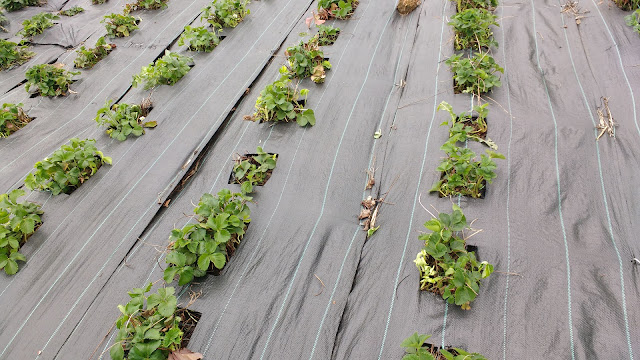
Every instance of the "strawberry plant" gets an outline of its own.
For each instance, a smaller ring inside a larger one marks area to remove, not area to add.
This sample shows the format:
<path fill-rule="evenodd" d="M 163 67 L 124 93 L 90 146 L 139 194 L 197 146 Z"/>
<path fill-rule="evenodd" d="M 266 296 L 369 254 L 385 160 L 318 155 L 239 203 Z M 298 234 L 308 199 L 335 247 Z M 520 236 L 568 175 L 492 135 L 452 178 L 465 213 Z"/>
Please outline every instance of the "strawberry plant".
<path fill-rule="evenodd" d="M 35 53 L 27 50 L 28 46 L 26 45 L 20 45 L 6 40 L 0 39 L 0 70 L 7 70 L 20 65 L 26 62 L 35 55 Z"/>
<path fill-rule="evenodd" d="M 40 4 L 39 0 L 0 0 L 0 6 L 10 12 L 13 11 L 19 10 L 25 7 L 30 6 L 39 6 Z"/>
<path fill-rule="evenodd" d="M 21 103 L 17 104 L 13 104 L 5 103 L 0 110 L 0 138 L 6 138 L 6 137 L 27 125 L 32 120 L 33 119 L 26 115 L 22 108 L 23 104 Z"/>
<path fill-rule="evenodd" d="M 625 10 L 630 10 L 639 9 L 640 7 L 640 0 L 612 0 L 620 9 Z"/>
<path fill-rule="evenodd" d="M 115 324 L 118 332 L 114 343 L 110 348 L 110 356 L 112 360 L 147 360 L 185 359 L 177 356 L 185 346 L 188 341 L 187 331 L 192 332 L 198 320 L 187 309 L 178 307 L 174 287 L 159 288 L 157 293 L 146 295 L 150 291 L 153 283 L 149 283 L 145 288 L 135 288 L 127 294 L 132 298 L 126 305 L 117 305 L 122 314 L 117 320 Z M 200 356 L 190 357 L 188 359 L 202 359 L 202 354 L 196 354 Z"/>
<path fill-rule="evenodd" d="M 43 212 L 40 205 L 30 202 L 17 203 L 17 199 L 25 194 L 25 190 L 16 189 L 7 194 L 0 194 L 0 269 L 4 269 L 5 273 L 9 275 L 15 274 L 18 270 L 18 261 L 26 261 L 25 256 L 19 252 L 20 248 L 37 229 L 42 223 L 40 216 Z"/>
<path fill-rule="evenodd" d="M 60 149 L 55 151 L 50 157 L 38 162 L 34 166 L 35 170 L 28 175 L 25 180 L 26 187 L 31 190 L 50 190 L 54 196 L 63 193 L 69 194 L 90 178 L 104 163 L 111 164 L 112 158 L 105 156 L 95 146 L 95 140 L 91 139 L 81 140 L 73 137 L 68 144 L 62 145 Z"/>
<path fill-rule="evenodd" d="M 640 8 L 636 10 L 631 14 L 624 17 L 627 25 L 632 27 L 634 31 L 640 34 Z"/>
<path fill-rule="evenodd" d="M 340 33 L 340 28 L 329 25 L 318 25 L 318 44 L 321 46 L 329 46 L 334 44 L 338 37 Z"/>
<path fill-rule="evenodd" d="M 453 27 L 455 34 L 455 49 L 459 50 L 471 48 L 479 50 L 493 46 L 497 47 L 498 43 L 493 38 L 493 33 L 490 26 L 500 26 L 496 21 L 497 16 L 485 9 L 478 9 L 470 8 L 458 13 L 453 16 L 448 24 Z"/>
<path fill-rule="evenodd" d="M 414 261 L 420 273 L 420 289 L 438 294 L 449 303 L 458 305 L 464 310 L 470 310 L 470 304 L 478 295 L 480 281 L 488 277 L 493 271 L 493 266 L 487 262 L 478 262 L 474 252 L 466 250 L 464 231 L 470 229 L 464 215 L 459 207 L 453 203 L 453 210 L 451 214 L 439 213 L 438 217 L 428 221 L 423 225 L 432 232 L 419 235 L 419 240 L 424 241 L 426 246 L 418 253 Z"/>
<path fill-rule="evenodd" d="M 234 28 L 243 20 L 246 15 L 250 14 L 250 10 L 246 7 L 249 1 L 247 0 L 214 0 L 210 5 L 202 9 L 202 14 L 200 19 L 206 21 L 216 28 L 221 28 L 225 27 L 230 28 Z"/>
<path fill-rule="evenodd" d="M 120 14 L 112 13 L 112 14 L 104 16 L 103 20 L 100 22 L 105 24 L 106 31 L 109 37 L 128 37 L 133 30 L 138 29 L 138 25 L 141 20 L 140 19 L 136 20 L 134 17 L 127 14 Z"/>
<path fill-rule="evenodd" d="M 4 15 L 4 13 L 0 8 L 0 31 L 7 32 L 8 32 L 8 29 L 4 27 L 4 26 L 8 24 L 9 22 L 8 18 Z"/>
<path fill-rule="evenodd" d="M 461 12 L 467 9 L 472 8 L 481 8 L 486 9 L 492 11 L 498 6 L 498 0 L 454 0 L 457 4 L 457 12 Z M 626 0 L 621 0 L 624 1 Z M 635 0 L 630 0 L 633 1 Z"/>
<path fill-rule="evenodd" d="M 285 52 L 288 61 L 289 75 L 294 78 L 303 79 L 309 77 L 316 83 L 320 83 L 324 82 L 326 76 L 325 71 L 331 68 L 330 62 L 324 59 L 324 55 L 318 44 L 318 37 L 313 37 L 306 43 L 302 41 L 297 45 L 288 48 Z"/>
<path fill-rule="evenodd" d="M 59 19 L 59 16 L 49 13 L 41 13 L 36 15 L 35 15 L 29 19 L 25 19 L 22 23 L 23 27 L 17 34 L 25 38 L 29 38 L 43 33 L 45 29 L 52 27 L 55 24 L 51 21 Z"/>
<path fill-rule="evenodd" d="M 144 89 L 147 90 L 159 85 L 173 85 L 178 82 L 181 78 L 189 72 L 191 68 L 189 65 L 192 59 L 186 56 L 166 50 L 165 55 L 154 63 L 149 64 L 149 66 L 143 67 L 140 73 L 133 76 L 133 87 L 137 87 L 139 83 L 144 82 Z"/>
<path fill-rule="evenodd" d="M 80 13 L 85 11 L 82 7 L 78 6 L 74 6 L 66 10 L 60 11 L 59 14 L 65 16 L 71 17 L 76 15 Z"/>
<path fill-rule="evenodd" d="M 164 272 L 164 280 L 169 284 L 178 276 L 180 286 L 190 283 L 194 277 L 201 277 L 206 275 L 207 271 L 222 270 L 233 254 L 243 237 L 250 221 L 250 210 L 247 203 L 251 199 L 240 193 L 232 193 L 227 189 L 223 189 L 215 196 L 208 194 L 204 194 L 194 212 L 197 223 L 187 225 L 180 229 L 173 229 L 171 236 L 166 261 L 169 265 Z"/>
<path fill-rule="evenodd" d="M 263 151 L 262 147 L 257 147 L 256 154 L 249 154 L 245 156 L 242 156 L 234 160 L 232 176 L 230 183 L 241 184 L 241 189 L 242 193 L 247 194 L 253 192 L 253 187 L 264 185 L 271 175 L 273 170 L 276 166 L 277 158 L 277 154 L 271 154 Z"/>
<path fill-rule="evenodd" d="M 187 44 L 190 51 L 198 51 L 211 52 L 220 43 L 220 39 L 216 33 L 216 31 L 208 31 L 204 26 L 197 27 L 185 26 L 184 31 L 179 39 L 178 44 L 180 46 Z"/>
<path fill-rule="evenodd" d="M 457 93 L 471 93 L 477 95 L 488 92 L 495 86 L 501 86 L 501 82 L 498 76 L 494 74 L 498 72 L 503 73 L 503 68 L 499 66 L 491 56 L 484 52 L 480 52 L 471 57 L 463 57 L 459 54 L 451 57 L 445 62 L 451 69 L 454 74 L 454 79 L 455 85 L 453 90 Z"/>
<path fill-rule="evenodd" d="M 442 197 L 462 195 L 477 198 L 482 197 L 487 183 L 491 183 L 496 176 L 494 171 L 497 167 L 493 159 L 505 159 L 504 155 L 498 153 L 487 149 L 487 155 L 482 154 L 479 162 L 476 158 L 476 154 L 471 149 L 458 147 L 455 142 L 462 141 L 462 134 L 456 134 L 440 147 L 447 155 L 441 162 L 437 169 L 442 175 L 440 180 L 435 183 L 430 192 L 438 192 Z"/>
<path fill-rule="evenodd" d="M 476 353 L 471 354 L 459 348 L 441 349 L 429 344 L 425 344 L 426 340 L 432 336 L 430 335 L 420 335 L 416 332 L 411 336 L 407 338 L 402 342 L 401 347 L 405 348 L 406 355 L 401 360 L 488 360 L 483 356 Z"/>
<path fill-rule="evenodd" d="M 76 51 L 78 55 L 74 61 L 75 68 L 82 68 L 89 69 L 91 68 L 110 53 L 114 49 L 116 48 L 116 44 L 107 44 L 104 37 L 100 37 L 97 41 L 94 48 L 87 49 L 82 45 L 79 50 Z"/>
<path fill-rule="evenodd" d="M 57 66 L 48 64 L 40 64 L 32 67 L 27 70 L 26 75 L 27 82 L 25 86 L 27 93 L 33 85 L 37 88 L 37 93 L 42 96 L 65 96 L 69 89 L 69 85 L 74 81 L 72 79 L 74 75 L 79 75 L 81 72 L 71 72 Z"/>
<path fill-rule="evenodd" d="M 144 101 L 141 105 L 125 104 L 113 104 L 113 100 L 108 100 L 103 108 L 98 110 L 95 120 L 99 126 L 107 126 L 106 133 L 112 138 L 123 141 L 130 135 L 138 137 L 145 133 L 144 128 L 153 128 L 158 125 L 155 121 L 145 122 L 144 121 L 150 110 L 151 106 L 151 101 Z"/>
<path fill-rule="evenodd" d="M 168 0 L 138 0 L 134 3 L 130 4 L 126 4 L 123 13 L 127 14 L 132 11 L 141 10 L 154 10 L 163 9 L 167 8 L 167 4 Z"/>
<path fill-rule="evenodd" d="M 319 0 L 318 5 L 318 14 L 320 19 L 327 20 L 334 18 L 339 19 L 347 19 L 351 17 L 359 3 L 359 0 Z"/>
<path fill-rule="evenodd" d="M 248 120 L 266 122 L 270 121 L 279 122 L 286 122 L 295 120 L 300 126 L 315 125 L 316 120 L 313 110 L 309 109 L 305 109 L 303 104 L 298 100 L 300 95 L 305 96 L 305 100 L 309 90 L 305 89 L 298 91 L 297 86 L 292 88 L 291 80 L 288 76 L 288 69 L 283 66 L 280 70 L 281 78 L 268 85 L 261 91 L 260 95 L 256 101 L 256 112 L 252 115 L 244 118 Z"/>
<path fill-rule="evenodd" d="M 465 112 L 458 114 L 454 113 L 451 105 L 444 101 L 439 104 L 437 109 L 447 111 L 450 115 L 451 119 L 442 123 L 441 125 L 449 125 L 450 127 L 449 136 L 452 137 L 458 134 L 461 142 L 467 141 L 468 139 L 482 143 L 488 146 L 493 150 L 497 150 L 497 145 L 491 140 L 486 137 L 487 127 L 486 118 L 488 114 L 488 103 L 478 106 L 474 106 L 473 110 L 478 114 L 475 117 Z"/>

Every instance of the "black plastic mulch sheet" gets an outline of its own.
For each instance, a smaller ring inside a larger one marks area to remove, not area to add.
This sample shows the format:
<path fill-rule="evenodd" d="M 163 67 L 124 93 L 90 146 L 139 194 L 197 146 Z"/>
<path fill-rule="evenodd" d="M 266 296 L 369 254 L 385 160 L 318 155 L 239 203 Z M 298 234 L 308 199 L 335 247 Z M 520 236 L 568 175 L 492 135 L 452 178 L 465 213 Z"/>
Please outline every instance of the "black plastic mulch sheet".
<path fill-rule="evenodd" d="M 434 345 L 461 347 L 493 359 L 631 359 L 640 348 L 637 265 L 632 260 L 640 251 L 632 235 L 638 232 L 637 146 L 640 131 L 634 90 L 640 89 L 640 37 L 623 23 L 624 13 L 608 3 L 580 2 L 579 7 L 587 13 L 578 26 L 573 15 L 561 12 L 561 2 L 503 1 L 496 11 L 501 27 L 494 29 L 499 46 L 491 53 L 504 68 L 503 85 L 489 94 L 489 134 L 507 159 L 498 161 L 497 177 L 483 199 L 448 199 L 429 194 L 449 131 L 438 125 L 449 116 L 435 108 L 443 100 L 452 104 L 457 113 L 472 107 L 470 95 L 453 93 L 451 73 L 443 62 L 453 53 L 452 31 L 446 24 L 456 7 L 448 1 L 426 2 L 405 18 L 394 12 L 394 1 L 362 0 L 352 20 L 334 22 L 343 30 L 335 45 L 323 49 L 333 65 L 324 84 L 303 83 L 310 91 L 307 105 L 316 111 L 317 125 L 304 129 L 292 123 L 272 126 L 244 121 L 261 89 L 277 78 L 284 48 L 297 42 L 315 2 L 289 0 L 264 0 L 250 4 L 252 13 L 210 54 L 195 54 L 193 70 L 173 87 L 163 86 L 153 91 L 154 109 L 147 119 L 159 121 L 158 127 L 140 138 L 119 142 L 110 139 L 92 122 L 96 111 L 108 98 L 137 103 L 148 92 L 129 88 L 131 77 L 168 48 L 188 53 L 171 44 L 207 1 L 171 2 L 167 10 L 139 13 L 146 27 L 117 42 L 118 48 L 91 70 L 83 72 L 69 97 L 52 99 L 28 98 L 21 86 L 3 95 L 2 102 L 23 101 L 36 120 L 7 139 L 0 140 L 1 190 L 16 188 L 34 164 L 74 136 L 97 138 L 99 148 L 115 160 L 72 194 L 53 197 L 35 192 L 28 199 L 44 203 L 44 223 L 23 249 L 28 261 L 14 277 L 0 276 L 0 302 L 9 310 L 0 316 L 0 359 L 53 359 L 106 358 L 114 336 L 112 325 L 119 314 L 116 305 L 128 302 L 127 290 L 161 278 L 165 264 L 162 252 L 172 228 L 184 225 L 202 193 L 240 186 L 227 184 L 234 154 L 253 153 L 257 145 L 280 156 L 268 184 L 256 188 L 251 223 L 241 245 L 220 276 L 201 277 L 191 287 L 177 289 L 182 303 L 188 302 L 190 289 L 202 294 L 190 308 L 203 313 L 188 347 L 210 359 L 401 359 L 400 341 L 415 332 L 431 334 Z M 418 238 L 431 208 L 449 212 L 454 201 L 482 232 L 470 239 L 481 259 L 493 263 L 497 271 L 482 283 L 479 296 L 467 312 L 446 304 L 439 296 L 419 291 L 418 272 L 413 262 L 422 245 Z M 382 227 L 368 240 L 357 221 L 362 198 L 387 194 L 376 223 Z M 606 95 L 617 124 L 615 139 L 605 135 L 596 143 L 597 106 Z M 83 27 L 82 16 L 93 16 L 88 45 L 105 33 L 97 24 L 104 8 L 78 2 L 91 9 L 72 23 Z M 0 75 L 0 84 L 19 83 L 31 63 Z M 368 168 L 375 168 L 376 186 L 364 192 Z M 59 53 L 67 65 L 75 53 Z M 197 173 L 183 180 L 196 161 Z M 477 152 L 485 151 L 479 144 L 468 144 Z M 36 45 L 37 54 L 52 51 Z"/>

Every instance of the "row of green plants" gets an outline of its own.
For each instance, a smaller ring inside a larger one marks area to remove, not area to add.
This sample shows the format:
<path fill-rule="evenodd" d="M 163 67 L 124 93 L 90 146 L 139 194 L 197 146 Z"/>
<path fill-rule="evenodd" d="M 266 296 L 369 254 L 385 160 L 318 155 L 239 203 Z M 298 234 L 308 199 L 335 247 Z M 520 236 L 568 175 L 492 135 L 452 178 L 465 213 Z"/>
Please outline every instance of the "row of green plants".
<path fill-rule="evenodd" d="M 405 354 L 401 360 L 487 360 L 485 357 L 477 353 L 471 353 L 459 348 L 439 348 L 425 342 L 432 336 L 428 335 L 418 334 L 417 332 L 402 341 L 401 345 L 405 350 Z"/>

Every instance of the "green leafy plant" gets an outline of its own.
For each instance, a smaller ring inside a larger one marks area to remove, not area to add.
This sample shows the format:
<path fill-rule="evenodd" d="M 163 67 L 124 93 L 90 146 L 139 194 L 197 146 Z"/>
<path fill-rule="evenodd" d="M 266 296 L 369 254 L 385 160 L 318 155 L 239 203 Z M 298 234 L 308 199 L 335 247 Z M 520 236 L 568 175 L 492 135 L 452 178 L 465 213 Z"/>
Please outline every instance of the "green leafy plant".
<path fill-rule="evenodd" d="M 250 10 L 246 7 L 249 1 L 247 0 L 215 0 L 209 5 L 202 9 L 202 14 L 200 19 L 206 21 L 216 28 L 221 28 L 225 27 L 230 28 L 234 28 L 243 20 L 246 15 L 250 14 Z"/>
<path fill-rule="evenodd" d="M 87 49 L 82 45 L 79 50 L 76 51 L 78 55 L 74 61 L 75 67 L 78 68 L 91 68 L 110 53 L 114 49 L 116 48 L 116 44 L 107 44 L 104 37 L 100 37 L 97 41 L 94 48 Z"/>
<path fill-rule="evenodd" d="M 634 31 L 640 34 L 640 8 L 636 10 L 631 14 L 624 17 L 627 25 L 632 27 Z"/>
<path fill-rule="evenodd" d="M 0 39 L 0 70 L 7 70 L 20 65 L 26 62 L 35 55 L 35 53 L 27 50 L 29 45 L 20 45 L 6 40 Z"/>
<path fill-rule="evenodd" d="M 318 44 L 321 46 L 329 46 L 334 44 L 338 37 L 340 33 L 340 28 L 329 25 L 318 25 Z"/>
<path fill-rule="evenodd" d="M 294 78 L 303 79 L 309 77 L 316 83 L 320 83 L 324 82 L 326 75 L 326 70 L 330 69 L 331 65 L 329 61 L 324 59 L 324 52 L 319 48 L 318 41 L 318 37 L 312 37 L 309 41 L 305 42 L 302 41 L 297 45 L 287 48 L 285 55 L 287 57 L 289 71 L 289 75 Z"/>
<path fill-rule="evenodd" d="M 7 32 L 8 32 L 8 29 L 5 27 L 9 22 L 8 18 L 5 16 L 2 10 L 0 10 L 0 31 Z"/>
<path fill-rule="evenodd" d="M 220 39 L 216 33 L 216 31 L 208 31 L 204 26 L 197 27 L 185 26 L 184 31 L 179 39 L 178 44 L 180 46 L 187 44 L 190 51 L 198 51 L 211 52 L 220 43 Z"/>
<path fill-rule="evenodd" d="M 39 0 L 0 0 L 0 6 L 10 12 L 13 11 L 19 10 L 25 7 L 30 6 L 38 6 L 40 5 Z"/>
<path fill-rule="evenodd" d="M 639 9 L 640 7 L 640 0 L 612 0 L 620 9 L 628 11 L 628 10 L 632 10 Z"/>
<path fill-rule="evenodd" d="M 437 192 L 444 197 L 461 195 L 476 198 L 481 198 L 487 183 L 491 183 L 496 176 L 494 171 L 497 167 L 493 159 L 505 159 L 504 155 L 498 153 L 487 149 L 486 154 L 482 154 L 479 162 L 476 158 L 476 154 L 471 149 L 459 147 L 455 144 L 459 141 L 462 141 L 462 135 L 459 133 L 454 135 L 439 148 L 444 151 L 448 155 L 441 162 L 437 169 L 442 175 L 440 180 L 436 182 L 430 191 Z"/>
<path fill-rule="evenodd" d="M 92 139 L 80 140 L 76 138 L 71 138 L 68 144 L 62 145 L 60 149 L 55 151 L 50 157 L 38 162 L 34 165 L 35 171 L 33 171 L 26 177 L 25 182 L 26 187 L 31 190 L 50 190 L 54 196 L 63 193 L 69 194 L 90 178 L 104 163 L 108 164 L 112 164 L 112 158 L 105 156 L 95 146 L 95 140 Z"/>
<path fill-rule="evenodd" d="M 22 23 L 23 27 L 17 34 L 25 38 L 29 38 L 43 33 L 45 29 L 52 27 L 55 24 L 51 21 L 59 19 L 59 16 L 49 13 L 41 13 L 36 15 L 35 15 L 29 19 L 25 19 Z"/>
<path fill-rule="evenodd" d="M 439 349 L 433 346 L 425 346 L 425 341 L 431 337 L 431 335 L 420 335 L 416 332 L 402 342 L 401 347 L 405 348 L 406 355 L 401 359 L 406 360 L 488 360 L 483 356 L 476 353 L 472 354 L 458 348 L 446 349 Z"/>
<path fill-rule="evenodd" d="M 281 78 L 268 85 L 261 91 L 260 95 L 256 101 L 256 112 L 251 116 L 245 117 L 245 119 L 255 121 L 263 121 L 286 122 L 295 120 L 300 126 L 315 125 L 316 120 L 313 110 L 304 108 L 303 104 L 298 100 L 300 96 L 308 96 L 308 89 L 302 89 L 298 92 L 297 85 L 292 88 L 291 80 L 288 76 L 288 69 L 283 66 L 280 70 Z"/>
<path fill-rule="evenodd" d="M 445 63 L 449 66 L 454 74 L 454 81 L 455 83 L 454 90 L 459 93 L 471 93 L 477 95 L 488 92 L 495 86 L 501 86 L 501 82 L 498 76 L 494 75 L 498 72 L 503 73 L 503 68 L 499 66 L 491 56 L 484 52 L 480 52 L 471 57 L 463 57 L 459 54 L 451 56 Z"/>
<path fill-rule="evenodd" d="M 277 159 L 277 154 L 271 154 L 263 151 L 262 147 L 257 147 L 256 154 L 249 154 L 245 156 L 241 156 L 234 160 L 234 163 L 231 183 L 241 184 L 241 189 L 242 193 L 247 194 L 253 192 L 253 187 L 256 186 L 264 185 L 271 175 L 274 168 L 275 170 Z"/>
<path fill-rule="evenodd" d="M 488 103 L 474 107 L 473 109 L 477 114 L 476 118 L 465 112 L 458 114 L 454 113 L 451 105 L 444 101 L 439 104 L 437 109 L 447 111 L 450 115 L 450 120 L 442 123 L 441 125 L 447 125 L 450 127 L 449 136 L 452 137 L 455 135 L 460 134 L 459 139 L 463 142 L 468 140 L 468 139 L 482 143 L 494 150 L 497 150 L 497 145 L 491 140 L 486 138 L 487 128 L 486 118 L 488 114 L 489 110 L 487 109 Z"/>
<path fill-rule="evenodd" d="M 359 0 L 320 0 L 318 3 L 318 15 L 320 19 L 324 20 L 328 20 L 333 18 L 340 19 L 347 19 L 351 17 L 359 3 Z"/>
<path fill-rule="evenodd" d="M 467 9 L 472 8 L 481 8 L 486 9 L 492 11 L 498 6 L 498 0 L 454 0 L 457 4 L 457 12 L 461 12 Z M 637 0 L 630 0 L 635 1 Z M 626 0 L 621 0 L 624 1 Z"/>
<path fill-rule="evenodd" d="M 15 274 L 18 270 L 18 261 L 26 261 L 26 257 L 18 251 L 20 248 L 37 229 L 42 223 L 40 216 L 43 212 L 40 205 L 30 202 L 17 203 L 17 199 L 25 194 L 25 190 L 16 189 L 7 194 L 0 194 L 0 269 L 4 269 L 5 273 L 9 275 Z"/>
<path fill-rule="evenodd" d="M 479 50 L 493 46 L 497 47 L 498 43 L 493 38 L 493 32 L 489 26 L 500 26 L 496 21 L 497 16 L 485 9 L 478 9 L 470 8 L 458 13 L 453 16 L 448 24 L 453 27 L 455 34 L 455 49 L 459 50 L 471 48 Z"/>
<path fill-rule="evenodd" d="M 134 3 L 125 5 L 124 14 L 127 14 L 132 11 L 141 10 L 154 10 L 163 9 L 167 8 L 167 4 L 168 0 L 138 0 Z"/>
<path fill-rule="evenodd" d="M 27 82 L 25 86 L 27 93 L 33 85 L 37 88 L 37 93 L 42 96 L 65 96 L 69 89 L 69 85 L 74 81 L 72 79 L 74 75 L 79 75 L 81 72 L 71 72 L 57 66 L 48 64 L 40 64 L 32 67 L 27 70 L 26 75 Z"/>
<path fill-rule="evenodd" d="M 215 196 L 208 194 L 204 194 L 194 212 L 197 223 L 188 224 L 181 229 L 173 229 L 171 236 L 166 261 L 169 265 L 164 272 L 164 280 L 169 284 L 178 276 L 180 286 L 190 283 L 194 277 L 202 277 L 209 271 L 216 269 L 221 270 L 233 255 L 244 235 L 250 221 L 250 209 L 246 203 L 251 199 L 240 193 L 232 193 L 227 189 L 223 189 Z"/>
<path fill-rule="evenodd" d="M 428 221 L 423 225 L 432 233 L 424 233 L 419 236 L 420 240 L 425 242 L 425 247 L 418 254 L 414 261 L 420 273 L 420 289 L 438 294 L 449 303 L 458 305 L 464 310 L 470 310 L 470 304 L 477 297 L 481 280 L 487 278 L 493 271 L 493 266 L 487 262 L 478 262 L 474 252 L 466 250 L 466 239 L 474 234 L 465 237 L 464 230 L 470 230 L 463 212 L 457 205 L 453 204 L 453 210 L 452 214 L 444 213 L 439 213 L 438 217 Z"/>
<path fill-rule="evenodd" d="M 118 331 L 115 342 L 110 348 L 110 356 L 112 360 L 167 360 L 172 353 L 176 353 L 185 347 L 185 331 L 188 326 L 195 326 L 197 319 L 191 316 L 188 310 L 178 307 L 174 287 L 159 288 L 157 292 L 146 296 L 147 293 L 151 291 L 152 283 L 149 283 L 145 288 L 135 288 L 128 293 L 131 299 L 126 305 L 117 305 L 122 314 L 117 320 L 115 324 Z M 178 360 L 183 357 L 171 357 Z"/>
<path fill-rule="evenodd" d="M 147 100 L 140 105 L 126 104 L 127 103 L 117 104 L 113 104 L 113 100 L 108 100 L 103 108 L 98 110 L 97 115 L 95 119 L 99 126 L 107 126 L 106 133 L 112 138 L 122 141 L 126 140 L 129 135 L 133 135 L 139 137 L 145 133 L 144 128 L 153 128 L 157 126 L 157 122 L 153 121 L 145 122 L 144 121 L 150 110 L 151 106 L 151 102 Z"/>
<path fill-rule="evenodd" d="M 144 82 L 144 89 L 147 90 L 159 85 L 173 85 L 178 82 L 181 78 L 189 72 L 191 68 L 189 65 L 192 60 L 191 58 L 177 53 L 166 50 L 165 55 L 154 63 L 149 64 L 149 66 L 143 67 L 140 73 L 133 76 L 133 87 L 137 87 L 138 84 Z"/>
<path fill-rule="evenodd" d="M 0 138 L 5 138 L 28 124 L 32 120 L 33 119 L 26 115 L 22 108 L 23 104 L 22 103 L 16 104 L 5 103 L 0 110 Z"/>
<path fill-rule="evenodd" d="M 82 7 L 78 6 L 74 6 L 66 10 L 64 10 L 59 12 L 60 15 L 67 16 L 69 17 L 74 16 L 80 13 L 85 11 Z"/>
<path fill-rule="evenodd" d="M 109 37 L 128 37 L 133 30 L 138 29 L 138 25 L 141 20 L 140 19 L 136 19 L 132 16 L 127 14 L 123 14 L 111 13 L 113 14 L 106 15 L 101 22 L 105 24 L 106 31 Z"/>

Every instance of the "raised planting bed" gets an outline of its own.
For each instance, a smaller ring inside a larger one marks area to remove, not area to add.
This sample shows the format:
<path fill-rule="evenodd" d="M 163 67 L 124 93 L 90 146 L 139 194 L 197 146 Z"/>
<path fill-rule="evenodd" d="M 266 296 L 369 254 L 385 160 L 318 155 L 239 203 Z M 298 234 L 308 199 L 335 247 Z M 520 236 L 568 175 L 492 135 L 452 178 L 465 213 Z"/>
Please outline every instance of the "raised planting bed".
<path fill-rule="evenodd" d="M 8 194 L 0 194 L 0 269 L 4 269 L 5 273 L 9 275 L 15 274 L 18 270 L 18 261 L 26 261 L 26 257 L 18 251 L 21 247 L 35 231 L 39 228 L 42 223 L 40 216 L 43 212 L 40 205 L 30 202 L 17 203 L 17 199 L 25 194 L 25 190 L 16 189 Z"/>
<path fill-rule="evenodd" d="M 66 96 L 70 86 L 74 81 L 73 76 L 81 74 L 78 72 L 68 71 L 62 68 L 62 64 L 51 65 L 49 64 L 40 64 L 29 68 L 26 72 L 25 76 L 27 81 L 25 85 L 25 89 L 28 93 L 32 87 L 36 87 L 38 89 L 30 97 L 41 96 L 47 96 L 51 97 L 60 96 Z"/>
<path fill-rule="evenodd" d="M 108 55 L 116 48 L 116 44 L 107 44 L 104 37 L 100 37 L 96 42 L 95 47 L 87 49 L 83 46 L 82 46 L 76 51 L 78 55 L 74 61 L 74 67 L 77 68 L 89 69 L 96 65 L 100 61 Z"/>
<path fill-rule="evenodd" d="M 163 56 L 147 66 L 142 68 L 141 72 L 133 76 L 132 86 L 136 88 L 139 83 L 144 83 L 144 89 L 147 90 L 160 85 L 168 85 L 172 86 L 191 70 L 192 58 L 173 52 L 166 50 L 164 56 Z"/>
<path fill-rule="evenodd" d="M 437 218 L 428 221 L 423 225 L 432 233 L 423 233 L 418 238 L 425 243 L 425 247 L 418 253 L 414 262 L 419 270 L 420 276 L 420 290 L 428 291 L 438 294 L 449 303 L 458 305 L 464 310 L 470 310 L 470 304 L 478 296 L 480 281 L 490 276 L 493 271 L 493 266 L 487 262 L 479 262 L 476 258 L 475 252 L 466 250 L 466 240 L 477 232 L 472 232 L 461 209 L 454 204 L 452 213 L 439 213 Z"/>
<path fill-rule="evenodd" d="M 0 110 L 0 138 L 5 138 L 27 125 L 27 124 L 34 119 L 30 117 L 22 110 L 23 103 L 15 104 L 5 103 Z"/>
<path fill-rule="evenodd" d="M 222 189 L 217 195 L 205 194 L 201 197 L 199 204 L 194 210 L 196 223 L 187 224 L 181 229 L 174 229 L 171 234 L 166 261 L 169 265 L 164 272 L 164 280 L 169 284 L 178 276 L 178 284 L 182 286 L 189 283 L 196 277 L 205 276 L 208 271 L 216 274 L 223 269 L 235 252 L 243 237 L 250 222 L 250 210 L 247 204 L 250 198 L 240 193 L 232 193 L 227 189 Z"/>
<path fill-rule="evenodd" d="M 36 54 L 28 50 L 28 45 L 20 45 L 16 43 L 6 40 L 0 39 L 0 70 L 8 70 L 20 65 L 26 62 Z"/>
<path fill-rule="evenodd" d="M 324 20 L 335 19 L 339 19 L 343 20 L 348 19 L 352 16 L 356 9 L 359 4 L 359 0 L 319 0 L 318 5 L 318 14 L 319 18 Z"/>
<path fill-rule="evenodd" d="M 287 65 L 289 72 L 289 76 L 293 78 L 302 79 L 310 77 L 313 82 L 318 83 L 323 83 L 326 76 L 326 71 L 331 68 L 330 62 L 324 58 L 324 54 L 319 45 L 319 38 L 314 36 L 306 42 L 302 41 L 297 45 L 287 48 L 284 55 L 287 56 Z"/>
<path fill-rule="evenodd" d="M 152 108 L 152 102 L 148 99 L 144 99 L 140 105 L 134 104 L 113 104 L 113 100 L 108 100 L 103 108 L 99 109 L 95 120 L 99 126 L 107 126 L 106 133 L 112 138 L 122 141 L 126 140 L 129 135 L 138 137 L 146 133 L 144 128 L 155 128 L 158 122 L 152 121 L 144 122 Z"/>
<path fill-rule="evenodd" d="M 450 68 L 453 73 L 454 89 L 454 93 L 471 93 L 478 96 L 489 91 L 496 86 L 501 86 L 500 78 L 495 74 L 504 72 L 503 68 L 499 66 L 489 54 L 484 52 L 479 52 L 472 55 L 455 54 L 445 62 Z"/>
<path fill-rule="evenodd" d="M 95 140 L 92 139 L 80 140 L 76 138 L 72 138 L 69 143 L 62 146 L 49 157 L 39 162 L 34 165 L 35 170 L 28 175 L 25 180 L 25 186 L 31 190 L 46 190 L 51 191 L 53 195 L 57 195 L 61 193 L 69 194 L 79 187 L 91 177 L 104 164 L 111 164 L 111 158 L 103 155 L 104 154 L 95 147 Z"/>
<path fill-rule="evenodd" d="M 447 111 L 450 115 L 450 120 L 444 122 L 440 125 L 446 125 L 450 127 L 449 132 L 449 136 L 452 137 L 459 134 L 459 141 L 464 142 L 468 140 L 478 141 L 494 150 L 497 150 L 497 145 L 491 140 L 487 138 L 488 127 L 486 118 L 487 118 L 489 110 L 487 109 L 488 103 L 473 107 L 475 115 L 464 112 L 458 114 L 454 113 L 452 106 L 444 101 L 439 104 L 437 109 Z"/>
<path fill-rule="evenodd" d="M 212 26 L 216 28 L 235 28 L 244 19 L 246 15 L 250 14 L 250 10 L 246 7 L 250 0 L 215 0 L 209 5 L 202 9 L 202 14 L 199 20 L 208 22 Z"/>
<path fill-rule="evenodd" d="M 245 195 L 253 192 L 253 186 L 263 186 L 269 179 L 276 165 L 278 154 L 264 152 L 262 147 L 257 147 L 256 154 L 247 154 L 243 156 L 238 156 L 234 161 L 234 165 L 229 180 L 229 184 L 241 184 L 241 190 Z"/>
<path fill-rule="evenodd" d="M 476 353 L 469 353 L 463 349 L 455 348 L 449 348 L 443 349 L 432 344 L 426 343 L 426 339 L 430 339 L 431 335 L 423 335 L 416 332 L 402 342 L 401 347 L 405 348 L 406 355 L 403 356 L 402 360 L 488 360 L 483 356 Z"/>

